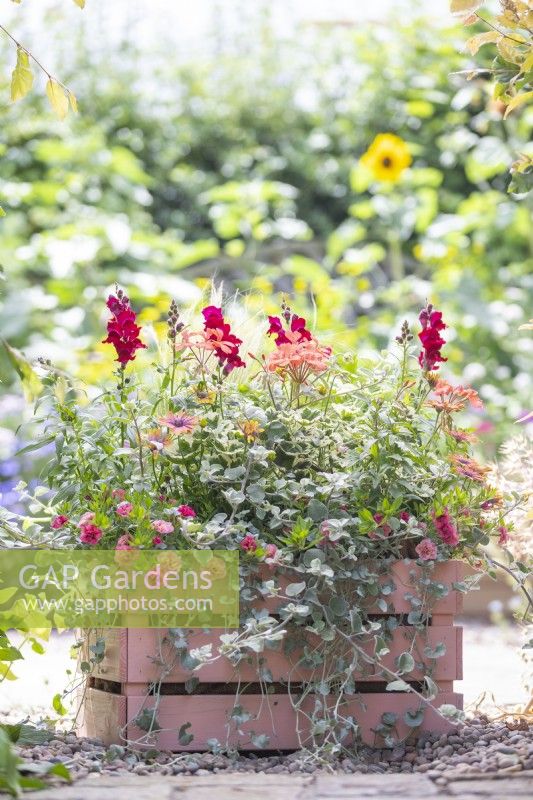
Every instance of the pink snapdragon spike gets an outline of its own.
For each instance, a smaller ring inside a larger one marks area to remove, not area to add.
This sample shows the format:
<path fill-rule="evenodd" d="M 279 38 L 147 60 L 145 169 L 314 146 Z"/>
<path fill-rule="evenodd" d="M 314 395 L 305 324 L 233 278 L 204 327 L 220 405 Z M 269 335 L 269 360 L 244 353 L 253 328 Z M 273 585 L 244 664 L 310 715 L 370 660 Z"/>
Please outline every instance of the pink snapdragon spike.
<path fill-rule="evenodd" d="M 153 521 L 151 525 L 152 529 L 153 529 L 159 534 L 164 535 L 172 533 L 174 530 L 174 526 L 170 522 L 163 520 L 158 519 Z"/>
<path fill-rule="evenodd" d="M 195 510 L 191 506 L 183 504 L 179 506 L 177 510 L 179 514 L 183 517 L 188 518 L 195 518 L 197 515 Z"/>
<path fill-rule="evenodd" d="M 457 545 L 459 541 L 459 537 L 457 529 L 446 507 L 441 515 L 437 515 L 433 512 L 433 520 L 436 531 L 442 541 L 447 545 L 453 547 Z"/>
<path fill-rule="evenodd" d="M 126 501 L 125 501 L 118 504 L 115 510 L 117 514 L 123 517 L 129 516 L 133 510 L 133 505 Z"/>
<path fill-rule="evenodd" d="M 79 526 L 81 532 L 79 538 L 80 542 L 94 546 L 99 542 L 103 535 L 103 531 L 97 526 L 91 523 L 90 523 Z"/>
<path fill-rule="evenodd" d="M 57 515 L 52 519 L 51 524 L 51 528 L 55 530 L 61 529 L 63 527 L 69 522 L 69 518 L 64 515 Z"/>
<path fill-rule="evenodd" d="M 252 534 L 248 534 L 241 540 L 240 545 L 241 549 L 248 553 L 252 553 L 256 551 L 258 547 L 258 542 Z"/>
<path fill-rule="evenodd" d="M 116 350 L 117 360 L 123 368 L 129 362 L 135 360 L 135 354 L 138 349 L 147 348 L 140 338 L 141 329 L 136 323 L 136 315 L 130 305 L 129 299 L 121 290 L 117 288 L 117 296 L 112 295 L 108 296 L 107 305 L 113 315 L 107 324 L 108 337 L 102 342 L 111 344 Z"/>
<path fill-rule="evenodd" d="M 422 326 L 422 330 L 418 335 L 423 349 L 419 356 L 419 363 L 422 369 L 427 372 L 439 369 L 439 363 L 447 361 L 441 354 L 441 349 L 447 343 L 439 333 L 448 326 L 442 321 L 442 312 L 433 310 L 433 306 L 429 303 L 426 308 L 422 310 L 419 316 L 419 320 Z"/>
<path fill-rule="evenodd" d="M 424 561 L 435 560 L 438 554 L 438 549 L 434 542 L 430 538 L 425 538 L 416 546 L 415 550 L 420 559 Z"/>

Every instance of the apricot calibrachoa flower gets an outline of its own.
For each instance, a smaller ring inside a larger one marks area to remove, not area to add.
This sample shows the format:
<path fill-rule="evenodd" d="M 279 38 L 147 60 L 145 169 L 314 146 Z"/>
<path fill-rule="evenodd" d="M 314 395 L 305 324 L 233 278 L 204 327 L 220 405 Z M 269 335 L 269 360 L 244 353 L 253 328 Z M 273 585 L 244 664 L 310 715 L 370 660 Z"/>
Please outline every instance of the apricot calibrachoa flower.
<path fill-rule="evenodd" d="M 377 181 L 396 183 L 406 169 L 410 166 L 412 159 L 406 144 L 401 138 L 394 134 L 382 133 L 377 135 L 368 149 L 360 159 L 361 164 L 366 167 Z"/>

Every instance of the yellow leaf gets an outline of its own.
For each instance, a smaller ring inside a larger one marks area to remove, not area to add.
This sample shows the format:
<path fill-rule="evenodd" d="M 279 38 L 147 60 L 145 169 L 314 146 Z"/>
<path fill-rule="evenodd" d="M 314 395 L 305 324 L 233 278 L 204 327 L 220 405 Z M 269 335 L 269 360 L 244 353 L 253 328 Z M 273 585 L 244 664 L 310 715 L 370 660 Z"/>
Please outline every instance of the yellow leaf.
<path fill-rule="evenodd" d="M 533 100 L 533 91 L 529 91 L 519 94 L 515 95 L 508 104 L 504 115 L 504 119 L 516 108 L 525 104 Z"/>
<path fill-rule="evenodd" d="M 77 99 L 73 92 L 69 89 L 67 93 L 68 95 L 68 99 L 70 103 L 71 108 L 74 113 L 78 113 L 78 108 Z"/>
<path fill-rule="evenodd" d="M 81 9 L 83 9 L 85 6 L 85 0 L 74 0 L 74 3 Z"/>
<path fill-rule="evenodd" d="M 479 48 L 485 44 L 497 42 L 502 37 L 497 31 L 490 31 L 473 36 L 466 43 L 466 47 L 473 56 L 478 52 Z"/>
<path fill-rule="evenodd" d="M 497 48 L 499 53 L 503 59 L 510 63 L 520 65 L 523 59 L 523 52 L 514 44 L 504 37 L 500 37 L 497 42 Z"/>
<path fill-rule="evenodd" d="M 17 63 L 12 73 L 11 84 L 11 98 L 13 102 L 23 98 L 30 90 L 33 84 L 33 76 L 30 65 L 28 53 L 18 46 L 17 51 Z"/>
<path fill-rule="evenodd" d="M 453 15 L 460 16 L 466 16 L 472 14 L 480 8 L 483 4 L 484 0 L 451 0 L 450 5 L 450 10 Z"/>
<path fill-rule="evenodd" d="M 47 96 L 54 111 L 60 120 L 64 119 L 68 113 L 69 103 L 67 96 L 62 86 L 51 78 L 47 82 L 46 88 Z"/>
<path fill-rule="evenodd" d="M 521 73 L 527 74 L 529 72 L 533 70 L 533 49 L 526 58 L 521 66 Z"/>

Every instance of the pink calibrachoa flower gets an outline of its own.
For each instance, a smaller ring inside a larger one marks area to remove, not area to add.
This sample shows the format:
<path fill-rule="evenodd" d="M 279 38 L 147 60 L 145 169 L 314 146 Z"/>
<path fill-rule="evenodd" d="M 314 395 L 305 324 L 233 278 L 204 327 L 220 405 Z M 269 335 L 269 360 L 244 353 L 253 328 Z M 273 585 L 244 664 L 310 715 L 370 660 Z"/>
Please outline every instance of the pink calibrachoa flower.
<path fill-rule="evenodd" d="M 103 535 L 103 531 L 97 526 L 91 523 L 87 523 L 80 526 L 81 533 L 80 534 L 79 539 L 82 543 L 91 545 L 95 545 L 99 542 Z"/>
<path fill-rule="evenodd" d="M 458 531 L 451 517 L 447 508 L 445 508 L 442 514 L 437 515 L 433 511 L 433 521 L 437 532 L 442 541 L 449 546 L 456 546 L 459 541 Z"/>
<path fill-rule="evenodd" d="M 121 500 L 122 502 L 125 498 L 126 494 L 126 490 L 121 488 L 116 488 L 118 489 L 113 489 L 111 494 L 112 498 Z"/>
<path fill-rule="evenodd" d="M 442 318 L 442 312 L 433 310 L 433 306 L 429 303 L 426 308 L 422 310 L 419 316 L 419 320 L 422 326 L 422 330 L 418 335 L 423 349 L 419 356 L 419 363 L 422 369 L 426 372 L 437 370 L 439 362 L 444 362 L 448 360 L 441 355 L 441 348 L 446 344 L 445 340 L 441 337 L 440 332 L 447 327 Z"/>
<path fill-rule="evenodd" d="M 278 552 L 278 548 L 274 544 L 270 543 L 266 545 L 265 550 L 265 557 L 268 558 L 274 558 Z"/>
<path fill-rule="evenodd" d="M 152 538 L 152 543 L 154 546 L 161 545 L 163 541 L 161 537 L 160 536 L 156 536 Z"/>
<path fill-rule="evenodd" d="M 171 534 L 174 530 L 174 526 L 170 522 L 163 520 L 158 519 L 153 521 L 151 525 L 152 529 L 153 529 L 158 533 L 162 535 Z"/>
<path fill-rule="evenodd" d="M 95 517 L 95 513 L 88 511 L 90 512 L 85 512 L 81 517 L 78 523 L 78 527 L 82 528 L 81 527 L 90 523 L 94 521 Z"/>
<path fill-rule="evenodd" d="M 107 305 L 113 316 L 109 321 L 107 325 L 108 337 L 102 342 L 114 345 L 117 355 L 117 359 L 123 368 L 130 361 L 135 360 L 135 351 L 147 347 L 139 338 L 141 329 L 136 323 L 136 314 L 131 308 L 129 298 L 118 288 L 117 296 L 109 295 Z"/>
<path fill-rule="evenodd" d="M 433 541 L 429 538 L 425 538 L 416 546 L 415 550 L 421 560 L 426 561 L 433 560 L 437 557 L 438 553 L 437 547 Z"/>
<path fill-rule="evenodd" d="M 498 544 L 501 546 L 505 545 L 509 541 L 510 537 L 509 530 L 503 525 L 498 527 L 499 538 L 498 539 Z"/>
<path fill-rule="evenodd" d="M 115 547 L 116 550 L 131 550 L 135 549 L 131 546 L 131 538 L 129 534 L 125 534 L 120 536 Z"/>
<path fill-rule="evenodd" d="M 116 513 L 121 516 L 126 517 L 130 515 L 133 509 L 133 505 L 127 501 L 123 501 L 117 505 L 116 509 Z"/>
<path fill-rule="evenodd" d="M 59 529 L 63 527 L 69 522 L 69 518 L 64 515 L 57 515 L 52 519 L 51 524 L 51 528 L 55 530 Z"/>
<path fill-rule="evenodd" d="M 168 414 L 158 419 L 159 424 L 163 425 L 170 429 L 172 433 L 177 435 L 188 434 L 194 430 L 198 423 L 198 418 L 184 413 L 179 413 L 169 412 Z"/>
<path fill-rule="evenodd" d="M 407 523 L 409 521 L 410 517 L 410 515 L 408 511 L 404 510 L 405 511 L 401 511 L 399 516 L 400 520 Z"/>
<path fill-rule="evenodd" d="M 180 505 L 177 510 L 179 514 L 183 517 L 188 518 L 193 518 L 197 516 L 196 512 L 191 506 L 187 505 Z"/>
<path fill-rule="evenodd" d="M 247 534 L 240 542 L 240 546 L 245 552 L 252 553 L 256 551 L 258 547 L 258 543 L 255 537 L 251 534 Z"/>

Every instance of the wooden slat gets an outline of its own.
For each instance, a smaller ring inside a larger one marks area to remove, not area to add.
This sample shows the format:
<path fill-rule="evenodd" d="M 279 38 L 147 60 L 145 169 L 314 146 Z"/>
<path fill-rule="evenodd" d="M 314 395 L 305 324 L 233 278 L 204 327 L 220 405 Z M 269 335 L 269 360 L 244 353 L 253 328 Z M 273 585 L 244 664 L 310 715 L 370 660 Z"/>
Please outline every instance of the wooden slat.
<path fill-rule="evenodd" d="M 294 682 L 311 678 L 313 672 L 298 665 L 299 654 L 295 653 L 288 656 L 279 651 L 267 650 L 250 658 L 251 663 L 242 662 L 237 669 L 228 659 L 223 658 L 202 667 L 194 673 L 201 682 L 233 682 L 237 679 L 254 682 L 258 680 L 257 658 L 264 658 L 273 676 L 274 681 L 287 680 L 288 676 Z M 132 683 L 149 682 L 159 678 L 162 666 L 154 661 L 153 654 L 159 651 L 164 632 L 154 629 L 136 629 L 129 631 L 128 644 L 128 680 Z M 439 642 L 446 646 L 446 654 L 435 661 L 433 675 L 435 680 L 452 680 L 458 677 L 457 628 L 450 627 L 428 627 L 427 632 L 427 641 L 424 635 L 418 635 L 412 654 L 416 661 L 431 663 L 422 653 L 426 644 L 433 649 Z M 390 669 L 395 670 L 395 658 L 405 651 L 410 651 L 413 629 L 407 626 L 394 631 L 389 654 L 383 657 L 383 664 Z M 188 635 L 189 648 L 197 648 L 212 643 L 212 653 L 216 654 L 222 631 L 207 633 L 195 630 Z M 173 683 L 185 682 L 192 675 L 178 664 L 164 678 L 164 682 Z M 355 680 L 383 680 L 382 674 L 374 672 L 373 665 L 368 665 L 366 670 L 354 672 Z M 176 659 L 176 652 L 170 643 L 162 647 L 164 659 Z M 417 680 L 423 677 L 424 671 L 418 669 L 409 674 L 409 680 Z M 370 655 L 373 651 L 373 641 L 368 639 L 364 648 Z M 346 650 L 347 658 L 351 651 Z"/>
<path fill-rule="evenodd" d="M 241 736 L 235 732 L 235 725 L 231 726 L 228 740 L 227 721 L 234 702 L 232 697 L 216 695 L 202 696 L 162 696 L 156 717 L 162 729 L 155 737 L 155 745 L 165 750 L 182 751 L 199 751 L 208 749 L 207 739 L 217 738 L 223 745 L 227 742 L 243 751 L 257 749 L 249 739 L 249 732 L 264 733 L 270 736 L 269 749 L 293 750 L 310 741 L 304 714 L 300 715 L 301 743 L 296 732 L 297 716 L 287 695 L 257 696 L 252 695 L 242 697 L 240 703 L 255 718 L 238 726 L 247 735 Z M 366 743 L 372 745 L 381 743 L 372 730 L 379 723 L 384 710 L 398 713 L 397 735 L 404 736 L 411 731 L 401 719 L 406 710 L 415 710 L 419 707 L 415 697 L 404 694 L 376 694 L 363 694 L 360 699 L 342 706 L 342 714 L 354 716 L 360 725 L 363 739 Z M 431 708 L 427 708 L 422 728 L 429 731 L 441 733 L 453 731 L 454 726 Z M 154 703 L 142 696 L 129 696 L 128 701 L 128 719 L 133 720 L 143 707 L 152 707 Z M 187 731 L 195 737 L 188 746 L 179 745 L 177 731 L 184 722 L 192 722 L 192 727 Z M 462 696 L 452 692 L 440 693 L 435 704 L 452 703 L 458 707 L 462 707 Z M 128 728 L 129 737 L 135 739 L 143 734 L 131 722 Z M 304 709 L 309 713 L 312 709 L 313 700 Z M 364 711 L 360 701 L 365 705 Z"/>
<path fill-rule="evenodd" d="M 121 743 L 120 733 L 127 721 L 127 698 L 122 695 L 108 693 L 92 688 L 86 688 L 81 718 L 78 724 L 78 734 L 84 736 L 101 738 L 104 744 Z"/>

